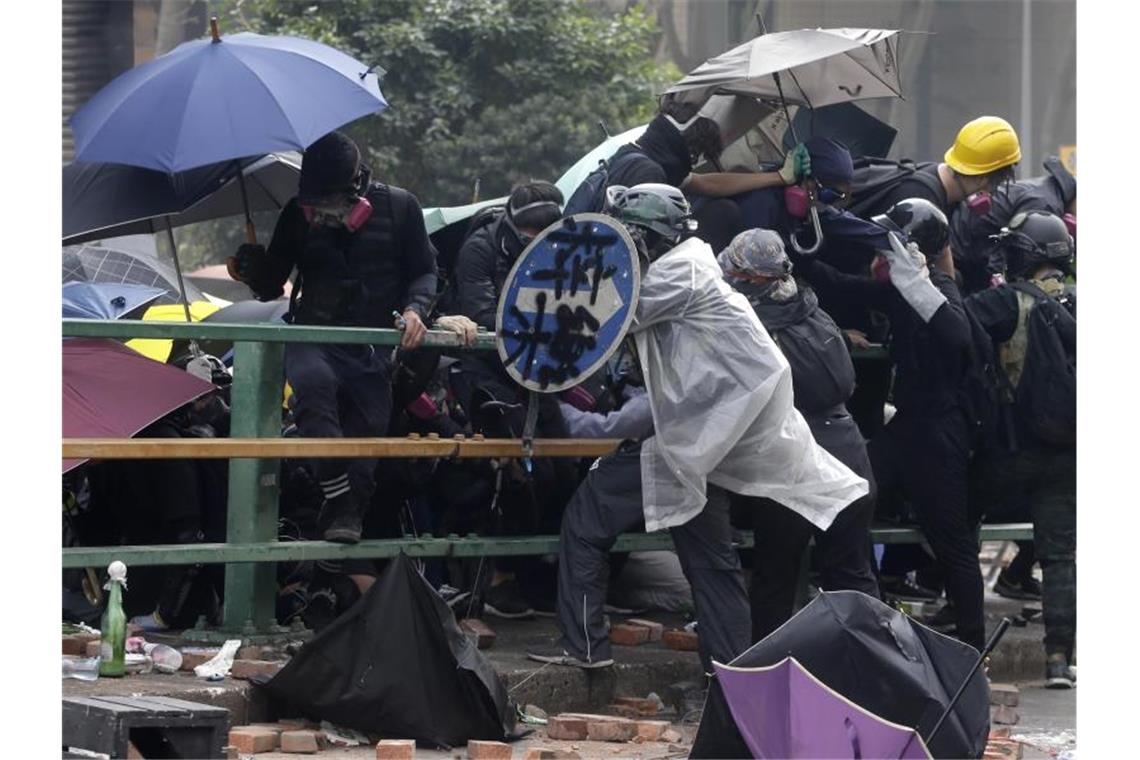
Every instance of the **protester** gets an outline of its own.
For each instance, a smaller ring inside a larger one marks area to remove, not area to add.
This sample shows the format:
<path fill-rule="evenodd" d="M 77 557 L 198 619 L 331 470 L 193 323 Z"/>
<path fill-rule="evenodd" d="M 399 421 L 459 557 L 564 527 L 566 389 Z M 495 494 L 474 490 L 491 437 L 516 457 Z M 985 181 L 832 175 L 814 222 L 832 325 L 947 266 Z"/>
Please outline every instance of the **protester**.
<path fill-rule="evenodd" d="M 1062 219 L 1042 211 L 1017 214 L 999 236 L 1011 283 L 974 294 L 965 303 L 998 346 L 998 360 L 1006 383 L 1009 414 L 1003 418 L 1008 427 L 1000 443 L 977 458 L 972 497 L 999 517 L 1011 517 L 1000 507 L 1027 504 L 1034 527 L 1034 553 L 1042 568 L 1041 594 L 1045 625 L 1046 687 L 1071 688 L 1075 683 L 1076 591 L 1076 446 L 1075 415 L 1076 319 L 1064 303 L 1066 278 L 1071 275 L 1075 245 Z"/>
<path fill-rule="evenodd" d="M 245 243 L 230 264 L 231 274 L 248 285 L 261 301 L 282 296 L 282 286 L 294 268 L 298 270 L 289 315 L 293 324 L 393 327 L 393 313 L 404 330 L 401 349 L 413 350 L 422 343 L 436 285 L 435 255 L 426 235 L 421 209 L 415 197 L 400 188 L 373 181 L 355 143 L 339 132 L 328 133 L 304 152 L 297 196 L 281 210 L 269 248 Z M 376 346 L 287 343 L 285 350 L 286 376 L 296 396 L 295 418 L 301 437 L 385 436 L 392 407 L 390 352 Z M 320 516 L 325 540 L 355 544 L 361 537 L 363 511 L 373 494 L 375 459 L 320 459 L 315 467 L 325 500 Z"/>
<path fill-rule="evenodd" d="M 973 361 L 970 326 L 953 277 L 953 263 L 948 247 L 948 225 L 944 214 L 932 202 L 911 198 L 895 205 L 875 222 L 895 231 L 875 268 L 881 274 L 876 278 L 846 275 L 813 257 L 800 257 L 795 263 L 810 283 L 821 292 L 840 291 L 888 314 L 892 330 L 890 350 L 895 367 L 893 398 L 897 413 L 872 442 L 870 453 L 881 502 L 901 491 L 910 501 L 943 574 L 948 596 L 953 605 L 958 638 L 980 650 L 984 644 L 983 591 L 975 534 L 978 519 L 967 500 L 967 478 L 972 428 L 964 396 L 964 383 Z"/>
<path fill-rule="evenodd" d="M 608 553 L 618 535 L 643 524 L 648 531 L 670 530 L 695 600 L 702 662 L 708 669 L 711 657 L 727 663 L 750 644 L 749 611 L 737 554 L 732 545 L 727 491 L 772 498 L 825 530 L 841 510 L 867 493 L 868 484 L 816 445 L 804 420 L 793 407 L 790 370 L 745 299 L 727 286 L 709 246 L 692 235 L 692 209 L 678 188 L 653 184 L 608 190 L 611 210 L 637 239 L 644 256 L 640 295 L 632 328 L 655 435 L 623 444 L 618 451 L 597 461 L 564 512 L 559 553 L 558 623 L 563 636 L 557 646 L 532 649 L 527 655 L 538 661 L 595 669 L 612 665 L 611 646 L 603 621 Z"/>
<path fill-rule="evenodd" d="M 878 598 L 879 594 L 871 558 L 870 524 L 874 515 L 874 481 L 864 439 L 845 406 L 855 386 L 855 372 L 842 331 L 818 304 L 814 291 L 797 283 L 781 237 L 773 231 L 756 229 L 741 233 L 716 257 L 729 283 L 745 297 L 790 365 L 795 403 L 819 445 L 869 483 L 871 492 L 842 511 L 826 531 L 815 530 L 809 520 L 769 499 L 737 497 L 753 515 L 754 543 L 751 595 L 753 641 L 760 641 L 793 615 L 800 560 L 814 532 L 815 546 L 813 553 L 822 591 L 856 590 Z"/>

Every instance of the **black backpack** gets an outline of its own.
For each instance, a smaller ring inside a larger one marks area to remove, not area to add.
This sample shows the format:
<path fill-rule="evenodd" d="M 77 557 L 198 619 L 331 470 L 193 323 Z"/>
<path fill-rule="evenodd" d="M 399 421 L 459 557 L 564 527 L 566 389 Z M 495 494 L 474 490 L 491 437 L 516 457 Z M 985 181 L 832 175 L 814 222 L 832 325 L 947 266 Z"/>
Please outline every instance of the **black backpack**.
<path fill-rule="evenodd" d="M 1032 296 L 1034 301 L 1027 315 L 1027 341 L 1023 370 L 1013 395 L 1018 416 L 1027 429 L 1043 442 L 1060 446 L 1076 444 L 1076 319 L 1063 305 L 1032 283 L 1019 282 L 1010 284 L 1016 290 Z"/>
<path fill-rule="evenodd" d="M 924 183 L 934 192 L 940 195 L 944 192 L 937 178 L 919 170 L 932 166 L 933 162 L 917 163 L 909 159 L 898 161 L 882 158 L 866 156 L 855 159 L 851 200 L 846 210 L 859 217 L 868 219 L 875 214 L 886 211 L 882 206 L 886 197 L 903 181 L 913 177 Z"/>
<path fill-rule="evenodd" d="M 618 153 L 611 161 L 601 160 L 598 168 L 589 174 L 575 190 L 566 203 L 563 212 L 564 216 L 587 212 L 598 213 L 602 211 L 605 203 L 605 191 L 608 186 L 610 174 L 629 163 L 633 158 L 646 157 L 644 153 L 636 149 L 629 149 Z"/>
<path fill-rule="evenodd" d="M 806 319 L 770 332 L 792 368 L 794 396 L 797 408 L 808 414 L 824 411 L 845 403 L 854 391 L 856 380 L 854 368 L 848 348 L 841 332 L 832 319 L 824 310 L 816 308 Z"/>
<path fill-rule="evenodd" d="M 1002 381 L 993 340 L 969 307 L 964 310 L 970 329 L 970 359 L 962 386 L 963 404 L 971 424 L 972 447 L 975 451 L 999 446 L 999 431 L 1003 426 L 1001 395 Z M 1009 449 L 1015 445 L 1009 440 L 1006 445 Z M 1007 434 L 1011 428 L 1006 427 Z"/>

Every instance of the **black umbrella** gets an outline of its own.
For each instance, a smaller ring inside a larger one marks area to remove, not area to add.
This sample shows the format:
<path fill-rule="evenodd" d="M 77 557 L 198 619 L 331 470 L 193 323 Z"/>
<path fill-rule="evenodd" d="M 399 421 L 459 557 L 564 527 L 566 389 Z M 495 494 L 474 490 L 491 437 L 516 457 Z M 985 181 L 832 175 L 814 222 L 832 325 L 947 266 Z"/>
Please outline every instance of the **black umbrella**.
<path fill-rule="evenodd" d="M 202 322 L 233 324 L 283 323 L 290 306 L 289 299 L 282 298 L 265 302 L 254 300 L 237 301 L 205 317 Z M 222 357 L 233 347 L 233 341 L 218 339 L 200 341 L 201 349 L 211 355 Z"/>
<path fill-rule="evenodd" d="M 791 655 L 826 686 L 868 711 L 894 723 L 914 729 L 925 739 L 933 757 L 981 757 L 989 732 L 989 690 L 984 675 L 975 670 L 980 654 L 968 645 L 933 631 L 872 597 L 853 591 L 836 591 L 822 593 L 784 625 L 732 661 L 731 666 L 751 668 L 776 665 Z M 739 731 L 718 681 L 713 680 L 690 758 L 750 757 L 750 752 Z M 961 695 L 935 735 L 930 737 L 961 688 Z"/>
<path fill-rule="evenodd" d="M 279 673 L 263 684 L 270 695 L 306 717 L 327 720 L 368 734 L 391 738 L 410 738 L 437 746 L 454 747 L 473 739 L 501 741 L 514 731 L 515 708 L 489 662 L 457 625 L 451 610 L 403 553 L 393 560 L 367 594 L 354 606 L 309 642 Z"/>
<path fill-rule="evenodd" d="M 152 253 L 133 249 L 124 244 L 113 242 L 99 245 L 87 244 L 65 246 L 62 250 L 62 282 L 81 282 L 142 285 L 160 288 L 166 291 L 155 302 L 159 304 L 178 304 L 182 299 L 177 273 L 174 268 L 162 262 Z M 189 302 L 205 300 L 205 296 L 191 283 L 185 283 L 185 293 Z"/>

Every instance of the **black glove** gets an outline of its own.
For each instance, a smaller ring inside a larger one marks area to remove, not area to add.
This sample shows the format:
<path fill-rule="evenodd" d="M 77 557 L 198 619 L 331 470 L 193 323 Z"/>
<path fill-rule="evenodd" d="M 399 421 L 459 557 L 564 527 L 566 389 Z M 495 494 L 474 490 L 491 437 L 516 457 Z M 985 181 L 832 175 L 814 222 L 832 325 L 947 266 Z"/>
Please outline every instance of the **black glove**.
<path fill-rule="evenodd" d="M 266 249 L 264 245 L 247 243 L 240 246 L 233 260 L 233 265 L 228 267 L 231 277 L 240 281 L 247 283 L 255 279 L 266 254 Z"/>

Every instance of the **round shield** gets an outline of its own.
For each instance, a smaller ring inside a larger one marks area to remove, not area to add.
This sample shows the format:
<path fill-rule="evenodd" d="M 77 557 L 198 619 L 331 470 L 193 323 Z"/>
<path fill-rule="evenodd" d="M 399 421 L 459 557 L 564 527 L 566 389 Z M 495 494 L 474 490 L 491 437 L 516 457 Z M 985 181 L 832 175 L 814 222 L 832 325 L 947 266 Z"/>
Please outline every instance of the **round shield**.
<path fill-rule="evenodd" d="M 635 244 L 623 226 L 614 218 L 594 213 L 582 213 L 560 220 L 541 232 L 522 252 L 504 283 L 498 306 L 496 326 L 498 352 L 511 378 L 529 390 L 550 393 L 562 391 L 586 379 L 610 357 L 620 344 L 635 313 L 640 283 L 640 271 Z"/>

